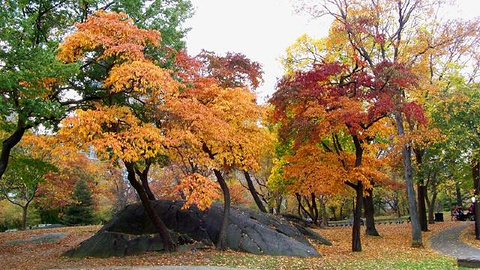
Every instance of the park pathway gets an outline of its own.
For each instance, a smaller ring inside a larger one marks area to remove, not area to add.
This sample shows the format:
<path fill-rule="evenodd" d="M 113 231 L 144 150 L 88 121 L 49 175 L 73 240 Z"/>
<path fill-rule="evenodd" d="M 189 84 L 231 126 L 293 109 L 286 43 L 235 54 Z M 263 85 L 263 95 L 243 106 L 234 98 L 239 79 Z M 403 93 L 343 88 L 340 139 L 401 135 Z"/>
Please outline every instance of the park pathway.
<path fill-rule="evenodd" d="M 430 238 L 431 247 L 435 250 L 450 256 L 456 257 L 458 259 L 471 259 L 480 260 L 480 249 L 472 247 L 460 241 L 460 233 L 469 226 L 470 226 L 470 222 L 465 222 L 467 223 L 458 226 L 446 229 L 435 235 Z"/>

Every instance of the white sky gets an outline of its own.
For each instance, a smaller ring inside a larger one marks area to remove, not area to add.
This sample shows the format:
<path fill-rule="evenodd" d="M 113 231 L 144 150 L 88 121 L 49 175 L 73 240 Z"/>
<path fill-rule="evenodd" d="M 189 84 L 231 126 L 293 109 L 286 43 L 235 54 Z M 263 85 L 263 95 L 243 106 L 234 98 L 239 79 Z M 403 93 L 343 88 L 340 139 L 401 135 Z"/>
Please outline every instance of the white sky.
<path fill-rule="evenodd" d="M 286 48 L 304 33 L 316 38 L 326 36 L 330 22 L 328 18 L 314 20 L 295 14 L 290 0 L 191 0 L 195 10 L 194 17 L 187 21 L 187 27 L 192 28 L 187 36 L 187 49 L 191 55 L 195 55 L 204 49 L 223 55 L 227 52 L 235 52 L 242 53 L 252 60 L 260 63 L 263 67 L 265 83 L 258 88 L 259 101 L 264 101 L 266 97 L 272 94 L 277 80 L 284 73 L 278 58 L 284 54 Z M 459 8 L 453 8 L 448 12 L 455 16 L 461 16 L 465 18 L 471 18 L 475 16 L 480 16 L 480 0 L 457 0 Z"/>

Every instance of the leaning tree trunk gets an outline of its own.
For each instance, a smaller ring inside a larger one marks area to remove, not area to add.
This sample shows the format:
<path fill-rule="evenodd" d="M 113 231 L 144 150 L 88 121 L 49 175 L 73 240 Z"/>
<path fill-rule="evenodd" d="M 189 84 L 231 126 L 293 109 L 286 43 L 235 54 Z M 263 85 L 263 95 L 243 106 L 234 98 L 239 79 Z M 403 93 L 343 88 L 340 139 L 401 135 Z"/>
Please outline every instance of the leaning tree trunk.
<path fill-rule="evenodd" d="M 266 213 L 267 213 L 267 211 L 263 203 L 260 198 L 251 178 L 249 173 L 245 170 L 243 171 L 244 175 L 244 176 L 247 182 L 248 189 L 252 196 L 254 200 L 254 201 L 261 212 Z"/>
<path fill-rule="evenodd" d="M 227 232 L 229 224 L 230 200 L 230 196 L 228 187 L 221 173 L 221 172 L 216 169 L 214 169 L 214 173 L 221 188 L 223 194 L 224 200 L 224 211 L 223 216 L 222 223 L 218 239 L 216 245 L 217 250 L 226 250 L 227 246 L 226 240 Z"/>
<path fill-rule="evenodd" d="M 305 217 L 309 217 L 313 222 L 314 218 L 314 217 L 312 213 L 310 212 L 303 206 L 302 201 L 302 195 L 301 195 L 298 193 L 295 194 L 297 199 L 298 204 L 298 208 L 300 217 L 305 216 Z M 311 208 L 307 200 L 307 205 L 311 211 Z M 303 212 L 303 216 L 302 214 Z"/>
<path fill-rule="evenodd" d="M 406 184 L 408 204 L 410 215 L 412 231 L 412 247 L 419 247 L 423 246 L 421 230 L 420 221 L 417 209 L 417 205 L 415 197 L 415 193 L 413 183 L 413 177 L 411 161 L 411 148 L 408 144 L 402 147 L 402 155 L 404 163 L 405 182 Z M 400 112 L 395 112 L 395 119 L 397 130 L 398 135 L 403 136 L 404 134 L 403 117 Z"/>
<path fill-rule="evenodd" d="M 148 163 L 146 167 L 143 171 L 144 172 L 139 172 L 137 173 L 139 176 L 143 187 L 146 193 L 149 200 L 156 200 L 155 196 L 154 195 L 149 186 L 148 179 L 148 174 L 150 167 L 150 163 Z"/>
<path fill-rule="evenodd" d="M 127 170 L 127 178 L 132 186 L 136 191 L 139 196 L 143 206 L 146 212 L 153 224 L 157 228 L 159 235 L 163 242 L 164 250 L 169 251 L 175 251 L 175 246 L 165 225 L 161 219 L 157 215 L 145 190 L 141 184 L 137 181 L 135 172 L 133 164 L 125 162 L 125 166 Z"/>
<path fill-rule="evenodd" d="M 380 236 L 375 226 L 374 213 L 373 193 L 373 189 L 369 189 L 368 191 L 367 189 L 367 196 L 364 197 L 364 210 L 366 222 L 366 234 L 372 236 Z"/>
<path fill-rule="evenodd" d="M 295 194 L 297 201 L 297 209 L 299 217 L 303 219 L 303 217 L 304 219 L 307 211 L 304 208 L 301 201 L 301 195 L 297 193 Z"/>
<path fill-rule="evenodd" d="M 6 170 L 10 156 L 11 150 L 19 143 L 23 136 L 26 130 L 21 124 L 21 122 L 18 123 L 19 126 L 13 134 L 3 141 L 2 146 L 0 157 L 0 178 L 2 177 Z"/>

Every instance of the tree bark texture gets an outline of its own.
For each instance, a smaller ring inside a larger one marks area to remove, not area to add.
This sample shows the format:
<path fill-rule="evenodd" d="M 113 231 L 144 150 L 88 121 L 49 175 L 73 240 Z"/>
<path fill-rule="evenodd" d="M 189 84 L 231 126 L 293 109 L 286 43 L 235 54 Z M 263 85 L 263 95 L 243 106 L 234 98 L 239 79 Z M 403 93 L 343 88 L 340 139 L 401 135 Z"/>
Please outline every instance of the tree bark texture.
<path fill-rule="evenodd" d="M 476 160 L 475 159 L 472 168 L 472 170 L 473 182 L 475 190 L 474 192 L 476 199 L 474 206 L 475 218 L 475 238 L 480 241 L 480 203 L 479 199 L 480 191 L 480 163 Z"/>
<path fill-rule="evenodd" d="M 413 177 L 411 159 L 411 148 L 408 144 L 402 147 L 402 155 L 404 163 L 404 170 L 407 195 L 412 231 L 412 247 L 419 247 L 423 246 L 420 221 L 418 213 L 417 208 L 416 198 L 413 183 Z M 397 130 L 398 135 L 403 136 L 404 134 L 403 116 L 402 116 L 401 112 L 395 112 L 395 119 Z"/>
<path fill-rule="evenodd" d="M 2 147 L 0 157 L 0 178 L 2 177 L 5 172 L 8 165 L 9 160 L 11 151 L 20 141 L 25 133 L 26 129 L 19 125 L 15 132 L 2 142 Z"/>
<path fill-rule="evenodd" d="M 26 230 L 27 220 L 27 216 L 28 204 L 24 206 L 22 206 L 22 225 L 21 230 Z"/>
<path fill-rule="evenodd" d="M 221 188 L 223 194 L 224 200 L 224 210 L 221 228 L 220 231 L 218 240 L 216 244 L 217 251 L 218 250 L 224 250 L 227 248 L 226 241 L 226 237 L 229 224 L 230 200 L 230 195 L 228 187 L 220 171 L 216 169 L 214 169 L 214 173 Z"/>
<path fill-rule="evenodd" d="M 373 192 L 372 188 L 371 190 L 367 190 L 368 196 L 364 197 L 364 210 L 366 222 L 366 234 L 372 236 L 380 236 L 375 226 L 374 213 Z"/>
<path fill-rule="evenodd" d="M 358 181 L 358 182 L 355 189 L 356 189 L 356 204 L 354 214 L 354 219 L 352 231 L 352 251 L 354 252 L 358 252 L 362 251 L 360 232 L 361 234 L 361 220 L 363 196 L 363 185 L 361 181 Z"/>
<path fill-rule="evenodd" d="M 275 200 L 276 203 L 275 208 L 275 213 L 276 215 L 280 215 L 281 213 L 281 209 L 283 198 L 282 196 L 278 196 Z"/>
<path fill-rule="evenodd" d="M 139 175 L 142 185 L 146 193 L 149 200 L 156 200 L 155 196 L 154 195 L 149 186 L 148 179 L 148 174 L 150 167 L 151 163 L 147 163 L 146 168 L 141 172 L 136 173 Z"/>
<path fill-rule="evenodd" d="M 137 192 L 139 196 L 143 206 L 147 214 L 152 222 L 159 232 L 159 235 L 162 240 L 163 246 L 165 251 L 175 251 L 175 246 L 165 225 L 161 219 L 157 215 L 143 186 L 137 181 L 134 166 L 132 163 L 125 162 L 125 166 L 127 170 L 127 177 L 129 181 L 132 186 Z"/>
<path fill-rule="evenodd" d="M 427 214 L 426 205 L 425 200 L 426 202 L 426 197 L 427 187 L 422 183 L 423 179 L 421 183 L 420 181 L 417 186 L 418 203 L 420 220 L 421 230 L 426 232 L 428 229 Z"/>
<path fill-rule="evenodd" d="M 419 170 L 418 171 L 417 194 L 418 208 L 421 230 L 426 232 L 428 229 L 427 215 L 426 204 L 425 205 L 426 199 L 426 194 L 427 190 L 426 189 L 424 177 L 423 162 L 423 156 L 425 152 L 424 149 L 414 148 L 413 149 Z"/>
<path fill-rule="evenodd" d="M 247 182 L 247 187 L 253 198 L 255 203 L 261 212 L 266 213 L 267 213 L 267 211 L 265 207 L 256 190 L 250 175 L 248 172 L 248 171 L 243 170 L 244 176 Z"/>

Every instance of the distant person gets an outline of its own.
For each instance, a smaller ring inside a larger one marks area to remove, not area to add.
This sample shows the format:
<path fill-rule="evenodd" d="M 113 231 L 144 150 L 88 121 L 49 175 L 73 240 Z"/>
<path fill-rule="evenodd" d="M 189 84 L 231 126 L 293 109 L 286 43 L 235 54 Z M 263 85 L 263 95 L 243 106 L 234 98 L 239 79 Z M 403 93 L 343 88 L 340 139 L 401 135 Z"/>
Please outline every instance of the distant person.
<path fill-rule="evenodd" d="M 456 206 L 452 211 L 452 218 L 453 216 L 455 220 L 462 220 L 463 216 L 464 215 L 462 206 Z"/>

